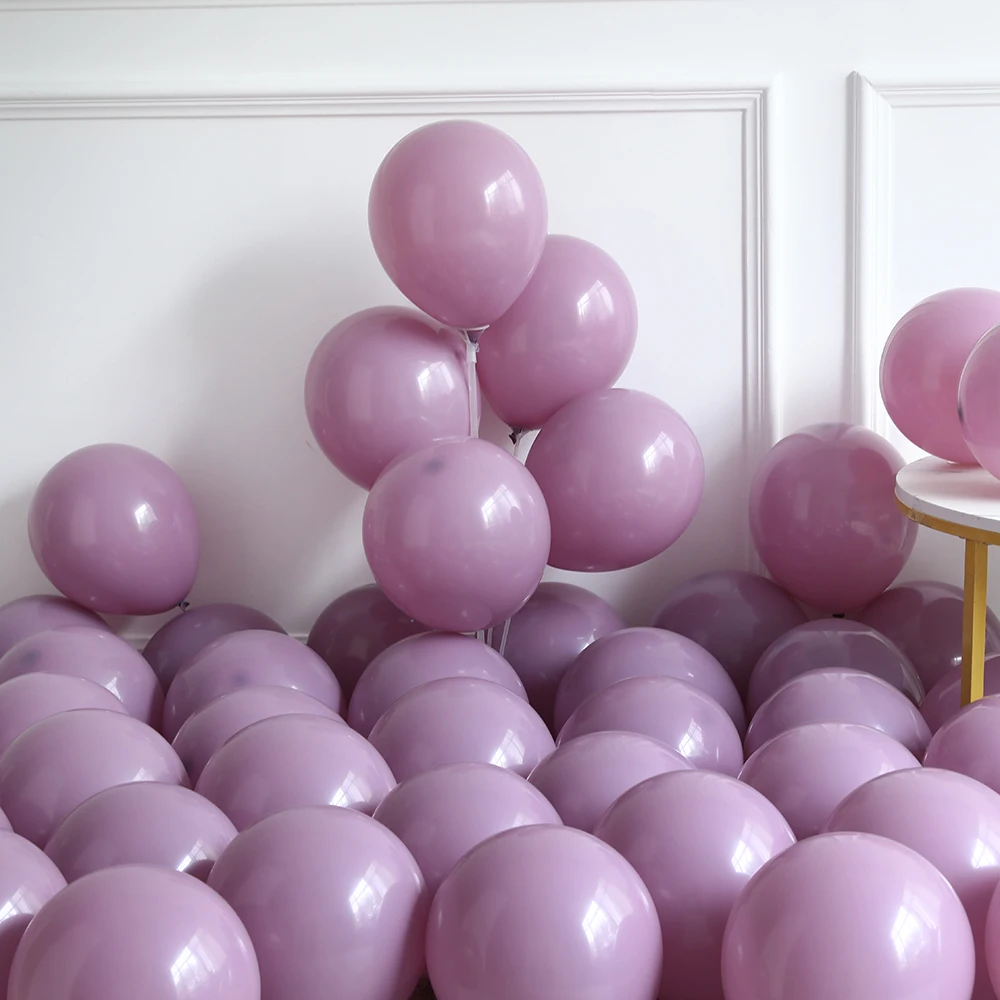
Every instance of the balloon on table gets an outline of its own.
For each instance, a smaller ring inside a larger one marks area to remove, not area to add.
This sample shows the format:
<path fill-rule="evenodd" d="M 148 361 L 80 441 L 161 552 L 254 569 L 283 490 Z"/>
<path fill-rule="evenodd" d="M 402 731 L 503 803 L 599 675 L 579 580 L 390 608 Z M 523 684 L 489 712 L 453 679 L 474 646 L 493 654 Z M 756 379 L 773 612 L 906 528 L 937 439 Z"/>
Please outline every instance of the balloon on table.
<path fill-rule="evenodd" d="M 1000 479 L 1000 408 L 996 386 L 1000 383 L 1000 326 L 994 326 L 974 347 L 963 369 L 958 389 L 958 416 L 965 443 L 977 462 L 993 476 Z M 1000 308 L 996 321 L 1000 324 Z"/>
<path fill-rule="evenodd" d="M 108 632 L 109 626 L 102 618 L 61 596 L 47 595 L 34 595 L 16 599 L 0 607 L 0 657 L 19 642 L 37 633 L 65 626 L 88 626 Z"/>
<path fill-rule="evenodd" d="M 977 701 L 965 707 L 943 725 L 932 737 L 924 758 L 925 766 L 955 771 L 973 778 L 1000 793 L 1000 696 L 990 696 Z"/>
<path fill-rule="evenodd" d="M 920 706 L 921 713 L 933 734 L 962 709 L 961 700 L 962 667 L 959 665 L 948 670 L 928 692 Z M 986 657 L 984 663 L 984 692 L 986 696 L 1000 695 L 1000 655 L 994 654 Z"/>
<path fill-rule="evenodd" d="M 972 933 L 961 902 L 942 874 L 917 853 L 888 839 L 867 834 L 836 833 L 815 837 L 790 846 L 755 875 L 734 904 L 723 941 L 722 974 L 726 1000 L 799 1000 L 819 996 L 827 1000 L 888 1000 L 892 998 L 969 998 L 972 992 L 975 960 Z"/>
<path fill-rule="evenodd" d="M 693 519 L 701 499 L 705 475 L 702 451 L 692 430 L 675 410 L 654 396 L 635 390 L 618 388 L 592 392 L 574 399 L 548 420 L 533 443 L 525 463 L 528 470 L 536 479 L 547 504 L 553 530 L 549 564 L 560 569 L 598 572 L 639 565 L 666 550 L 683 534 Z"/>
<path fill-rule="evenodd" d="M 895 503 L 895 476 L 904 464 L 900 454 L 886 440 L 866 428 L 845 424 L 814 424 L 786 437 L 773 446 L 760 463 L 753 479 L 749 506 L 751 533 L 758 553 L 775 581 L 803 603 L 822 611 L 840 614 L 863 607 L 893 583 L 912 552 L 918 526 L 901 513 Z"/>
<path fill-rule="evenodd" d="M 149 615 L 164 612 L 183 601 L 193 586 L 198 567 L 199 533 L 194 503 L 177 474 L 163 461 L 142 449 L 122 444 L 96 444 L 77 450 L 59 461 L 42 479 L 32 499 L 29 515 L 29 540 L 37 562 L 52 584 L 72 601 L 93 611 L 126 615 Z"/>
<path fill-rule="evenodd" d="M 401 459 L 382 475 L 369 494 L 363 517 L 363 546 L 374 577 L 388 597 L 407 614 L 441 631 L 469 632 L 499 625 L 523 606 L 540 581 L 549 554 L 550 536 L 549 516 L 541 490 L 529 472 L 506 451 L 486 441 L 474 438 L 436 444 Z"/>

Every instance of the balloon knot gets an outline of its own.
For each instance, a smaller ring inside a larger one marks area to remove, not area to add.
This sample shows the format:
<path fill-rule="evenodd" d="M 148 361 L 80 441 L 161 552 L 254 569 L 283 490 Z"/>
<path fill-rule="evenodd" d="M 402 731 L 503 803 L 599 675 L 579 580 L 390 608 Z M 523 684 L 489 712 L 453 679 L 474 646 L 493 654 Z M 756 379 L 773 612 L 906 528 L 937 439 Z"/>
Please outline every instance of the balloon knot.
<path fill-rule="evenodd" d="M 183 613 L 190 607 L 190 603 L 186 601 L 180 601 L 177 606 Z"/>

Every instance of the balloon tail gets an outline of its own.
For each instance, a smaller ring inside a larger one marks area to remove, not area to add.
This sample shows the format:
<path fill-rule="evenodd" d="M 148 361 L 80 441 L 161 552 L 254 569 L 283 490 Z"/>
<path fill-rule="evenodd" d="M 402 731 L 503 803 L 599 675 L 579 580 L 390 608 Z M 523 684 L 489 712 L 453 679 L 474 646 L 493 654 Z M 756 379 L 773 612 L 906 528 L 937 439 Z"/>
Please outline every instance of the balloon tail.
<path fill-rule="evenodd" d="M 178 603 L 177 607 L 183 612 L 187 611 L 191 604 L 185 600 Z"/>
<path fill-rule="evenodd" d="M 521 444 L 526 432 L 524 428 L 518 427 L 512 427 L 510 432 L 509 437 L 513 445 L 513 456 L 517 461 L 522 461 L 521 454 Z"/>
<path fill-rule="evenodd" d="M 504 623 L 500 639 L 498 651 L 501 656 L 504 656 L 511 620 L 508 618 Z"/>
<path fill-rule="evenodd" d="M 465 340 L 469 395 L 470 427 L 470 437 L 479 437 L 479 394 L 476 367 L 479 340 L 486 327 L 473 329 L 463 329 L 461 332 Z"/>

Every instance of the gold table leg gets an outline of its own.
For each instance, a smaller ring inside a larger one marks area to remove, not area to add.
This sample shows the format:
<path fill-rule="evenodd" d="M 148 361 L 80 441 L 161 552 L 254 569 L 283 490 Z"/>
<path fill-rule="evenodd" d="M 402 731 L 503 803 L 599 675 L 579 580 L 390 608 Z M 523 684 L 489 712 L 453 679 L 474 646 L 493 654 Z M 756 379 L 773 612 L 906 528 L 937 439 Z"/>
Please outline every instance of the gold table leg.
<path fill-rule="evenodd" d="M 962 675 L 961 702 L 964 706 L 983 697 L 986 620 L 988 545 L 984 542 L 968 540 L 966 545 L 964 606 L 962 657 Z"/>

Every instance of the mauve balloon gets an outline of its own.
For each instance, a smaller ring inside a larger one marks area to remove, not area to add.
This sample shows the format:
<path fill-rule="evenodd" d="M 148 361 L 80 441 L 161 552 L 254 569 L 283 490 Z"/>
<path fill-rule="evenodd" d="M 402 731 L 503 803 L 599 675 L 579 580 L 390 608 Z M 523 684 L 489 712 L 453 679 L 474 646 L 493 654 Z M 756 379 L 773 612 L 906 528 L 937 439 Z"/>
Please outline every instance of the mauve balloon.
<path fill-rule="evenodd" d="M 17 599 L 0 607 L 0 657 L 21 640 L 37 633 L 69 625 L 88 626 L 106 631 L 110 628 L 102 618 L 61 596 L 45 595 L 35 595 Z"/>
<path fill-rule="evenodd" d="M 449 677 L 473 677 L 499 684 L 527 701 L 522 683 L 507 661 L 488 645 L 467 636 L 435 632 L 409 637 L 390 647 L 373 660 L 360 679 L 351 698 L 347 717 L 350 725 L 362 735 L 367 737 L 378 720 L 401 696 L 424 683 Z"/>
<path fill-rule="evenodd" d="M 371 818 L 353 810 L 310 806 L 273 815 L 238 835 L 217 862 L 209 878 L 209 886 L 231 904 L 248 929 L 259 959 L 264 1000 L 334 1000 L 408 1000 L 424 967 L 424 941 L 430 897 L 415 861 L 397 836 Z"/>
<path fill-rule="evenodd" d="M 994 893 L 989 906 L 985 931 L 985 941 L 986 961 L 991 982 L 995 991 L 1000 987 L 1000 885 Z"/>
<path fill-rule="evenodd" d="M 188 718 L 217 697 L 245 687 L 271 685 L 290 687 L 310 695 L 338 713 L 342 713 L 343 701 L 338 682 L 321 657 L 297 640 L 285 634 L 259 630 L 246 630 L 228 634 L 210 643 L 181 670 L 168 690 L 163 713 L 163 734 L 172 740 Z"/>
<path fill-rule="evenodd" d="M 560 816 L 543 794 L 518 775 L 490 764 L 458 763 L 443 766 L 414 776 L 390 791 L 374 813 L 374 818 L 396 834 L 412 853 L 420 868 L 432 897 L 443 880 L 468 851 L 491 836 L 509 829 L 534 824 L 561 824 Z"/>
<path fill-rule="evenodd" d="M 664 677 L 639 677 L 620 681 L 584 701 L 560 731 L 558 739 L 560 745 L 585 734 L 608 730 L 621 730 L 639 733 L 657 740 L 681 754 L 695 767 L 719 771 L 736 776 L 743 763 L 741 738 L 729 715 L 715 700 L 698 688 L 683 681 Z"/>
<path fill-rule="evenodd" d="M 362 531 L 365 553 L 376 580 L 391 601 L 413 618 L 441 631 L 471 632 L 500 624 L 523 606 L 540 581 L 549 554 L 550 526 L 545 501 L 537 483 L 519 462 L 502 449 L 486 441 L 472 438 L 437 444 L 398 460 L 374 485 L 365 506 Z"/>
<path fill-rule="evenodd" d="M 186 786 L 190 782 L 175 752 L 157 732 L 132 717 L 98 709 L 79 709 L 51 716 L 34 724 L 13 742 L 0 757 L 0 805 L 16 832 L 43 847 L 64 819 L 78 804 L 107 787 L 137 781 L 158 781 Z"/>
<path fill-rule="evenodd" d="M 1000 876 L 1000 794 L 963 775 L 930 767 L 886 774 L 858 788 L 841 803 L 826 826 L 829 832 L 859 832 L 885 836 L 919 853 L 948 880 L 964 906 L 972 928 L 977 957 L 976 980 L 971 1000 L 996 1000 L 987 971 L 985 931 L 988 910 Z"/>
<path fill-rule="evenodd" d="M 73 601 L 92 610 L 111 614 L 146 615 L 161 613 L 183 601 L 190 591 L 198 569 L 199 533 L 194 503 L 180 479 L 166 463 L 144 450 L 123 444 L 97 444 L 75 451 L 58 462 L 43 478 L 33 497 L 29 514 L 29 539 L 38 564 L 55 587 Z"/>
<path fill-rule="evenodd" d="M 511 618 L 503 654 L 523 682 L 530 703 L 548 725 L 552 726 L 556 691 L 562 676 L 580 653 L 596 639 L 625 627 L 625 621 L 607 602 L 584 588 L 565 583 L 542 582 L 526 604 Z M 494 644 L 498 646 L 501 632 L 494 635 Z"/>
<path fill-rule="evenodd" d="M 802 602 L 823 611 L 839 614 L 858 609 L 873 600 L 893 582 L 911 555 L 918 526 L 901 513 L 895 504 L 895 478 L 904 461 L 893 446 L 869 429 L 846 424 L 814 424 L 782 439 L 763 457 L 753 479 L 749 504 L 751 533 L 758 553 L 774 580 Z"/>
<path fill-rule="evenodd" d="M 232 737 L 253 723 L 276 716 L 290 714 L 320 716 L 344 724 L 344 720 L 332 709 L 307 694 L 292 688 L 270 685 L 263 685 L 238 689 L 215 699 L 191 715 L 181 727 L 172 743 L 193 782 L 197 782 L 205 766 L 214 754 Z"/>
<path fill-rule="evenodd" d="M 879 677 L 905 694 L 917 705 L 923 700 L 924 690 L 911 663 L 895 645 L 871 627 L 850 620 L 823 618 L 796 627 L 778 639 L 765 651 L 751 675 L 747 695 L 747 710 L 752 717 L 764 701 L 791 679 L 809 671 L 835 669 L 854 669 Z"/>
<path fill-rule="evenodd" d="M 638 311 L 634 293 L 623 270 L 607 253 L 589 242 L 572 236 L 548 235 L 538 266 L 524 291 L 510 309 L 489 327 L 488 335 L 482 338 L 477 367 L 484 395 L 500 419 L 515 428 L 540 428 L 559 408 L 584 393 L 611 387 L 624 371 L 634 348 L 638 326 Z"/>
<path fill-rule="evenodd" d="M 959 665 L 948 670 L 928 692 L 920 706 L 921 713 L 933 734 L 962 709 L 961 698 L 962 667 Z M 984 664 L 984 692 L 985 696 L 1000 695 L 1000 655 L 994 654 L 986 657 Z"/>
<path fill-rule="evenodd" d="M 556 729 L 561 729 L 571 715 L 587 698 L 617 682 L 633 677 L 650 676 L 672 677 L 687 682 L 708 694 L 727 711 L 741 735 L 746 729 L 746 717 L 740 697 L 732 681 L 721 665 L 710 653 L 686 637 L 656 628 L 630 628 L 602 637 L 585 649 L 563 677 L 557 692 L 554 717 Z"/>
<path fill-rule="evenodd" d="M 1000 410 L 997 387 L 1000 382 L 1000 326 L 994 326 L 974 347 L 963 369 L 958 392 L 958 415 L 965 443 L 977 462 L 995 477 L 1000 479 Z M 1000 322 L 1000 308 L 995 321 Z"/>
<path fill-rule="evenodd" d="M 881 731 L 901 743 L 918 759 L 922 758 L 931 737 L 931 731 L 913 702 L 891 685 L 873 675 L 852 669 L 824 670 L 806 672 L 787 682 L 762 704 L 753 717 L 744 741 L 747 756 L 781 732 L 811 723 L 856 723 Z"/>
<path fill-rule="evenodd" d="M 728 922 L 723 945 L 722 974 L 726 1000 L 803 1000 L 817 997 L 826 1000 L 966 1000 L 972 993 L 975 960 L 972 933 L 961 902 L 942 874 L 916 852 L 885 838 L 864 834 L 823 834 L 791 846 L 759 871 L 736 901 Z"/>
<path fill-rule="evenodd" d="M 661 928 L 663 947 L 663 977 L 657 1000 L 723 997 L 720 964 L 725 926 L 733 905 L 749 880 L 762 866 L 796 842 L 792 831 L 777 809 L 765 797 L 733 778 L 705 771 L 691 771 L 651 777 L 623 795 L 598 824 L 594 834 L 620 853 L 636 870 L 652 896 Z"/>
<path fill-rule="evenodd" d="M 920 762 L 904 746 L 882 732 L 865 726 L 846 723 L 814 723 L 781 732 L 750 756 L 738 777 L 764 795 L 780 810 L 799 839 L 813 836 L 821 831 L 838 805 L 856 788 L 880 775 L 893 771 L 920 767 Z"/>
<path fill-rule="evenodd" d="M 260 974 L 247 930 L 227 904 L 195 878 L 159 867 L 127 865 L 98 871 L 68 886 L 32 921 L 19 947 L 11 974 L 8 1000 L 109 1000 L 126 997 L 147 1000 L 260 1000 Z"/>
<path fill-rule="evenodd" d="M 581 736 L 563 743 L 531 772 L 528 779 L 553 805 L 566 825 L 591 833 L 611 804 L 632 787 L 654 776 L 674 771 L 691 769 L 691 763 L 678 752 L 649 737 L 625 731 L 602 731 Z"/>
<path fill-rule="evenodd" d="M 197 792 L 218 806 L 241 831 L 268 816 L 297 807 L 317 805 L 345 807 L 371 814 L 396 783 L 388 764 L 370 744 L 344 724 L 313 715 L 284 714 L 256 722 L 236 734 L 209 760 L 196 784 Z"/>
<path fill-rule="evenodd" d="M 68 626 L 34 635 L 21 641 L 0 658 L 0 684 L 10 679 L 32 673 L 47 673 L 79 677 L 99 685 L 119 699 L 129 714 L 154 728 L 159 726 L 162 715 L 164 697 L 162 688 L 146 660 L 126 642 L 111 633 L 84 626 Z"/>
<path fill-rule="evenodd" d="M 1000 696 L 990 696 L 972 703 L 964 708 L 944 724 L 932 737 L 924 758 L 924 765 L 958 772 L 978 780 L 1000 794 Z"/>
<path fill-rule="evenodd" d="M 83 802 L 67 816 L 46 845 L 46 852 L 70 883 L 94 871 L 126 864 L 155 865 L 187 873 L 204 881 L 218 857 L 237 832 L 230 820 L 213 804 L 188 788 L 170 784 L 143 781 L 107 788 Z"/>
<path fill-rule="evenodd" d="M 167 622 L 149 639 L 142 654 L 150 664 L 163 687 L 167 689 L 180 669 L 208 644 L 225 635 L 236 631 L 253 630 L 285 631 L 280 625 L 264 613 L 243 605 L 230 603 L 216 603 L 190 607 Z"/>
<path fill-rule="evenodd" d="M 562 826 L 527 826 L 501 833 L 471 850 L 444 881 L 433 901 L 427 935 L 427 965 L 436 1000 L 548 1000 L 577 997 L 599 1000 L 654 1000 L 661 980 L 662 950 L 660 931 L 650 894 L 632 867 L 616 852 L 589 834 Z"/>
<path fill-rule="evenodd" d="M 527 469 L 536 479 L 547 504 L 553 529 L 549 565 L 567 570 L 604 571 L 636 566 L 663 552 L 682 535 L 698 510 L 704 483 L 704 458 L 693 431 L 675 410 L 654 396 L 635 390 L 618 388 L 595 391 L 574 399 L 548 420 L 531 446 L 526 462 Z"/>
<path fill-rule="evenodd" d="M 546 726 L 526 701 L 498 684 L 474 678 L 448 678 L 424 684 L 404 695 L 381 717 L 370 734 L 370 742 L 382 755 L 400 783 L 418 773 L 450 763 L 479 762 L 507 768 L 524 777 L 554 749 L 553 739 Z"/>
<path fill-rule="evenodd" d="M 751 671 L 767 647 L 783 634 L 807 620 L 804 612 L 789 594 L 767 577 L 743 571 L 718 571 L 698 576 L 674 588 L 652 622 L 654 626 L 686 636 L 710 652 L 728 672 L 741 696 L 745 696 Z"/>

